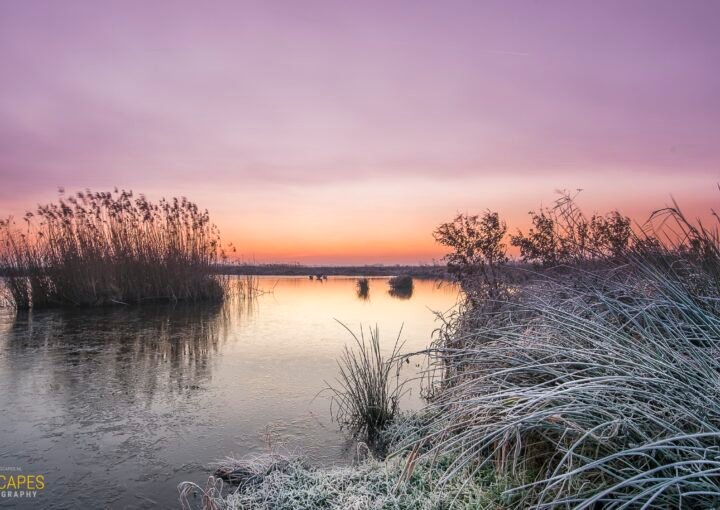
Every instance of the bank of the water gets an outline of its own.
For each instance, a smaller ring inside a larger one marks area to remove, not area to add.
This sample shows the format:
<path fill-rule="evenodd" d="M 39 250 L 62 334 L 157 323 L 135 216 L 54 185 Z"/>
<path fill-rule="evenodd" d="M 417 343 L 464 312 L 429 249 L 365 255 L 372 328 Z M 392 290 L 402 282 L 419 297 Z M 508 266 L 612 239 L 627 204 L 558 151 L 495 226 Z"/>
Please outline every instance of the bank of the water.
<path fill-rule="evenodd" d="M 407 413 L 383 433 L 388 449 L 395 453 L 382 460 L 368 452 L 361 443 L 358 450 L 360 456 L 354 464 L 345 466 L 321 467 L 309 465 L 303 458 L 279 455 L 259 456 L 234 465 L 242 475 L 238 486 L 229 491 L 218 478 L 203 487 L 192 484 L 180 485 L 181 500 L 185 508 L 236 510 L 283 510 L 356 509 L 401 510 L 482 509 L 514 508 L 519 496 L 508 493 L 509 488 L 519 485 L 519 480 L 500 475 L 490 464 L 478 470 L 461 470 L 459 475 L 445 482 L 443 478 L 455 460 L 452 456 L 440 455 L 431 458 L 419 457 L 428 450 L 415 441 L 421 438 L 426 421 L 421 413 Z M 233 460 L 227 460 L 227 469 L 232 469 Z"/>

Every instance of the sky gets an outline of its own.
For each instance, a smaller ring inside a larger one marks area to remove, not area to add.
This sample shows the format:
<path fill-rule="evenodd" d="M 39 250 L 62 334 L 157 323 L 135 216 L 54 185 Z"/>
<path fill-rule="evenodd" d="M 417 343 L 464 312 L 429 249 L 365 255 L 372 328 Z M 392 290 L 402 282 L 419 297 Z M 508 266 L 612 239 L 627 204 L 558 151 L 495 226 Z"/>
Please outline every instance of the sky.
<path fill-rule="evenodd" d="M 578 201 L 588 213 L 618 209 L 640 221 L 675 197 L 690 215 L 703 216 L 718 202 L 720 174 L 720 2 L 712 1 L 382 1 L 158 1 L 6 0 L 0 3 L 0 216 L 9 216 L 57 198 L 57 190 L 126 188 L 152 197 L 186 196 L 208 210 L 226 240 L 236 245 L 243 261 L 319 263 L 426 263 L 440 258 L 445 250 L 433 242 L 432 229 L 458 212 L 499 211 L 512 228 L 527 226 L 528 210 L 552 203 L 557 189 L 583 189 Z"/>

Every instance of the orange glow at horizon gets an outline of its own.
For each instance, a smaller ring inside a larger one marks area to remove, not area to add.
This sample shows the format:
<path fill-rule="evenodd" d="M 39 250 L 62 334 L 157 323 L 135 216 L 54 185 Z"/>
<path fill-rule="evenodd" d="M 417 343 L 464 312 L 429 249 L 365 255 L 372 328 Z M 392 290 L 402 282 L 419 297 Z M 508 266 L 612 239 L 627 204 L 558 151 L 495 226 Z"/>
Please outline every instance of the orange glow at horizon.
<path fill-rule="evenodd" d="M 440 223 L 452 220 L 458 212 L 476 214 L 488 209 L 498 211 L 512 233 L 529 227 L 529 211 L 550 205 L 557 197 L 556 189 L 533 178 L 493 178 L 466 182 L 466 187 L 450 182 L 414 180 L 412 187 L 405 182 L 387 181 L 381 190 L 377 182 L 303 191 L 303 199 L 291 192 L 292 200 L 274 200 L 269 196 L 260 196 L 236 210 L 217 207 L 214 217 L 225 239 L 238 247 L 231 258 L 244 262 L 271 263 L 348 264 L 413 264 L 438 262 L 448 250 L 435 242 L 431 234 Z M 643 224 L 653 211 L 669 205 L 676 199 L 688 217 L 710 220 L 712 210 L 720 199 L 720 192 L 707 178 L 687 176 L 679 183 L 674 176 L 657 177 L 638 186 L 636 177 L 610 173 L 604 182 L 585 180 L 576 200 L 586 214 L 605 213 L 617 209 L 637 223 Z M 558 182 L 573 182 L 573 176 L 558 176 Z M 401 204 L 392 199 L 405 189 Z M 511 256 L 517 255 L 517 249 L 507 246 Z"/>
<path fill-rule="evenodd" d="M 249 195 L 217 188 L 179 189 L 173 196 L 185 196 L 210 212 L 211 220 L 219 227 L 224 246 L 234 245 L 236 252 L 228 251 L 229 261 L 251 263 L 287 263 L 344 265 L 385 264 L 426 264 L 441 260 L 447 249 L 433 241 L 432 232 L 440 223 L 452 220 L 457 213 L 478 214 L 488 209 L 499 212 L 510 233 L 529 227 L 528 211 L 549 205 L 558 197 L 556 190 L 563 186 L 553 186 L 545 182 L 569 183 L 564 189 L 585 188 L 578 194 L 577 203 L 586 214 L 605 213 L 616 209 L 642 225 L 653 211 L 671 204 L 674 197 L 688 217 L 709 221 L 720 196 L 717 186 L 703 175 L 686 175 L 679 179 L 675 175 L 650 176 L 606 171 L 604 179 L 559 174 L 553 177 L 495 177 L 458 181 L 426 178 L 375 180 L 330 184 L 312 187 L 288 186 L 257 189 Z M 31 200 L 0 203 L 0 214 L 4 217 L 11 214 L 18 218 L 35 204 L 55 201 L 57 193 L 34 194 Z M 160 190 L 135 188 L 136 193 L 143 191 L 153 200 L 172 195 Z M 508 245 L 509 255 L 516 256 L 518 251 Z"/>
<path fill-rule="evenodd" d="M 556 189 L 583 189 L 576 201 L 586 215 L 617 210 L 637 223 L 643 224 L 653 211 L 669 206 L 675 198 L 689 218 L 712 222 L 712 211 L 718 209 L 720 194 L 715 180 L 703 174 L 657 175 L 606 171 L 600 177 L 576 174 L 466 178 L 461 180 L 447 179 L 413 178 L 343 182 L 310 187 L 285 185 L 257 188 L 250 192 L 226 190 L 218 186 L 153 188 L 141 185 L 125 187 L 155 200 L 162 197 L 185 196 L 203 209 L 209 209 L 211 221 L 219 227 L 224 246 L 233 245 L 237 251 L 228 253 L 230 259 L 238 262 L 328 264 L 425 264 L 440 260 L 447 250 L 434 241 L 432 233 L 441 223 L 452 220 L 458 213 L 478 214 L 486 210 L 497 211 L 508 226 L 509 234 L 529 227 L 529 211 L 550 205 L 557 197 Z M 58 197 L 56 190 L 24 194 L 12 200 L 0 200 L 0 217 L 13 216 L 18 219 L 38 205 L 55 201 Z M 111 182 L 93 190 L 109 190 L 116 186 Z M 67 194 L 81 190 L 68 188 Z M 518 254 L 510 246 L 510 255 Z"/>

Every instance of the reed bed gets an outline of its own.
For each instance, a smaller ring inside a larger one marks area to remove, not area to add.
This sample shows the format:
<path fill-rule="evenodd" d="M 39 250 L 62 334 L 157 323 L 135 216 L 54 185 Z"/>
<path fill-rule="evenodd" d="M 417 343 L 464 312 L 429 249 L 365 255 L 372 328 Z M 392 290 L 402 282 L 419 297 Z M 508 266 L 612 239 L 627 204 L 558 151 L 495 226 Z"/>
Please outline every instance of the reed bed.
<path fill-rule="evenodd" d="M 222 255 L 218 230 L 210 221 L 208 213 L 184 198 L 151 202 L 144 195 L 135 196 L 131 191 L 93 192 L 87 190 L 40 207 L 24 216 L 22 228 L 11 219 L 0 222 L 0 269 L 6 276 L 6 284 L 15 306 L 20 309 L 60 306 L 96 306 L 116 304 L 134 304 L 152 301 L 221 301 L 226 295 L 225 279 L 215 275 L 215 268 Z"/>

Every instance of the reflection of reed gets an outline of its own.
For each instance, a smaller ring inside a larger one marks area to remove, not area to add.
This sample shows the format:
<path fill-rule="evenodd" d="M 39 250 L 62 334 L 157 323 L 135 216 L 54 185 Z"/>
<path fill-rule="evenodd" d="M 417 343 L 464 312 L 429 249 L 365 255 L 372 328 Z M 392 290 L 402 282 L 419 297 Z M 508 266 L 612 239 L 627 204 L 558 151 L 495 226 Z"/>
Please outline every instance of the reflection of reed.
<path fill-rule="evenodd" d="M 393 297 L 400 299 L 409 299 L 412 297 L 413 293 L 413 289 L 412 288 L 408 290 L 394 290 L 392 289 L 388 291 L 388 294 Z"/>
<path fill-rule="evenodd" d="M 229 291 L 228 296 L 220 310 L 221 322 L 225 330 L 234 325 L 235 320 L 255 315 L 257 311 L 257 305 L 259 296 L 269 293 L 260 286 L 259 280 L 256 276 L 240 277 L 234 277 L 230 276 Z"/>
<path fill-rule="evenodd" d="M 11 292 L 7 285 L 6 280 L 7 279 L 0 275 L 0 309 L 7 309 L 13 307 L 13 300 Z"/>
<path fill-rule="evenodd" d="M 41 365 L 42 371 L 49 374 L 49 384 L 69 397 L 83 398 L 89 393 L 112 399 L 112 404 L 150 404 L 156 396 L 166 399 L 200 389 L 211 377 L 211 360 L 225 342 L 231 324 L 246 313 L 252 313 L 251 300 L 241 299 L 236 301 L 231 299 L 222 304 L 147 305 L 135 308 L 88 310 L 82 312 L 65 310 L 17 314 L 7 336 L 4 348 L 23 361 L 21 368 L 8 376 L 21 380 L 27 372 L 27 362 Z M 97 402 L 85 404 L 107 411 L 108 403 L 97 397 Z M 88 385 L 95 386 L 95 391 L 86 392 Z"/>

